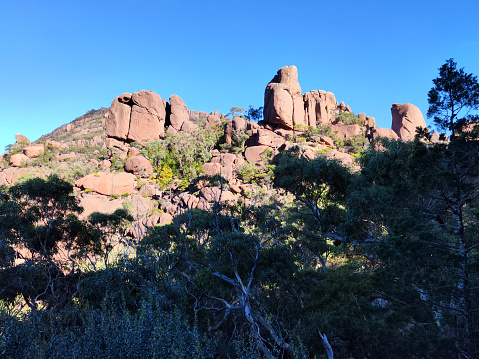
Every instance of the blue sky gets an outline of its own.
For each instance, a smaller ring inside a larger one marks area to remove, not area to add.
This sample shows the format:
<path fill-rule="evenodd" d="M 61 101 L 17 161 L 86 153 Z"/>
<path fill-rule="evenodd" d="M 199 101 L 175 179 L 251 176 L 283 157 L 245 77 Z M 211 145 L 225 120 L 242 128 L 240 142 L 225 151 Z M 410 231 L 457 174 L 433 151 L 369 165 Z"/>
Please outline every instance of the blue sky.
<path fill-rule="evenodd" d="M 110 106 L 112 100 L 121 93 L 139 91 L 143 89 L 155 91 L 163 98 L 177 93 L 192 110 L 228 112 L 229 107 L 262 106 L 265 86 L 283 65 L 297 65 L 302 92 L 320 89 L 333 92 L 338 100 L 350 105 L 353 112 L 375 117 L 378 126 L 390 128 L 392 103 L 414 103 L 426 116 L 427 94 L 440 66 L 451 56 L 468 72 L 479 75 L 479 28 L 477 24 L 479 1 L 475 0 L 331 1 L 213 1 L 159 0 L 113 1 L 101 0 L 15 1 L 1 0 L 0 5 L 0 31 L 2 35 L 0 50 L 0 154 L 7 144 L 15 142 L 15 133 L 21 133 L 34 140 L 92 109 Z"/>

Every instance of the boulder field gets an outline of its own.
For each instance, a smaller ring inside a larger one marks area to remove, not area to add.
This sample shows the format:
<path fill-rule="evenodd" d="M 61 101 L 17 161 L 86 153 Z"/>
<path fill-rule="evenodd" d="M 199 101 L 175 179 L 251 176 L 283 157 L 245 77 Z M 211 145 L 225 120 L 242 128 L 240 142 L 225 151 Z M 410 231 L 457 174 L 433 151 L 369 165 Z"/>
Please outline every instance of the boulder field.
<path fill-rule="evenodd" d="M 264 96 L 263 120 L 257 123 L 249 121 L 242 117 L 227 118 L 216 111 L 209 113 L 189 110 L 179 95 L 171 95 L 167 101 L 154 92 L 143 90 L 139 92 L 121 94 L 112 101 L 111 107 L 88 113 L 44 136 L 34 143 L 22 135 L 17 135 L 11 153 L 5 153 L 1 158 L 5 159 L 0 170 L 0 185 L 11 185 L 24 176 L 45 175 L 53 172 L 38 166 L 38 161 L 48 152 L 58 164 L 58 168 L 68 169 L 72 162 L 86 156 L 79 149 L 89 147 L 103 149 L 107 156 L 94 156 L 85 160 L 92 172 L 75 180 L 75 190 L 85 211 L 84 217 L 95 211 L 110 213 L 128 203 L 132 203 L 135 220 L 130 235 L 141 237 L 146 227 L 168 223 L 177 215 L 188 209 L 208 209 L 216 202 L 234 202 L 240 200 L 253 204 L 271 189 L 264 185 L 254 185 L 239 175 L 241 171 L 266 168 L 266 159 L 270 159 L 283 150 L 299 145 L 303 156 L 310 159 L 323 155 L 340 161 L 354 170 L 358 169 L 353 155 L 347 145 L 340 145 L 352 139 L 362 139 L 361 146 L 378 137 L 385 137 L 393 139 L 414 140 L 416 126 L 426 127 L 421 111 L 413 104 L 393 104 L 391 109 L 392 119 L 391 129 L 378 128 L 374 118 L 360 112 L 356 117 L 344 102 L 338 103 L 333 93 L 320 90 L 312 90 L 303 94 L 298 79 L 298 72 L 295 66 L 282 67 L 266 86 Z M 244 149 L 225 153 L 216 149 L 210 151 L 211 159 L 201 167 L 206 176 L 221 175 L 228 184 L 225 188 L 207 186 L 207 181 L 199 180 L 190 190 L 181 188 L 179 179 L 172 182 L 165 191 L 159 189 L 152 164 L 141 154 L 137 144 L 144 145 L 151 141 L 159 141 L 167 134 L 193 133 L 200 123 L 207 129 L 222 129 L 226 145 L 231 145 L 240 137 L 244 138 Z M 327 128 L 329 132 L 326 134 L 320 131 Z M 123 164 L 118 169 L 118 160 Z"/>

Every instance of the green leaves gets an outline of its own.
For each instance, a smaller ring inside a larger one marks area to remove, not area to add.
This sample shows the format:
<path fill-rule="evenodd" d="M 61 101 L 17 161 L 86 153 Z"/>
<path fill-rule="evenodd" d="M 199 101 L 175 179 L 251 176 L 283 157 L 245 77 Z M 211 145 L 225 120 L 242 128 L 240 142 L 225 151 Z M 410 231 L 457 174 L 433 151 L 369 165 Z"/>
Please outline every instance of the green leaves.
<path fill-rule="evenodd" d="M 468 117 L 472 111 L 479 110 L 479 84 L 476 76 L 466 73 L 463 68 L 457 70 L 457 64 L 452 58 L 439 68 L 439 77 L 433 80 L 434 86 L 428 93 L 429 108 L 427 114 L 428 117 L 433 118 L 435 123 L 439 129 L 450 132 L 453 138 L 456 132 L 462 132 L 464 126 L 472 119 Z"/>

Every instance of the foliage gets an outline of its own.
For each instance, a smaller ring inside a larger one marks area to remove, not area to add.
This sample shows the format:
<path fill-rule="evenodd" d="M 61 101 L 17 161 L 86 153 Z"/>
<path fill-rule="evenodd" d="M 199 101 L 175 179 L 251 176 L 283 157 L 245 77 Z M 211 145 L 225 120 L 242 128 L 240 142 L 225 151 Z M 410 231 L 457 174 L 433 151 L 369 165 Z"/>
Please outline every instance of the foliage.
<path fill-rule="evenodd" d="M 340 226 L 345 217 L 345 209 L 344 204 L 352 179 L 349 170 L 336 161 L 329 160 L 323 157 L 319 157 L 311 161 L 303 157 L 299 157 L 298 148 L 294 148 L 288 152 L 284 153 L 274 171 L 276 184 L 294 195 L 298 204 L 292 210 L 294 214 L 290 218 L 298 232 L 296 238 L 300 238 L 302 247 L 318 260 L 324 271 L 327 267 L 327 259 L 334 247 L 341 243 Z"/>
<path fill-rule="evenodd" d="M 361 125 L 362 123 L 361 119 L 351 112 L 342 112 L 335 115 L 335 122 L 341 122 L 345 125 L 348 125 L 357 124 Z"/>
<path fill-rule="evenodd" d="M 0 322 L 0 327 L 7 328 L 2 334 L 0 345 L 0 352 L 4 358 L 134 358 L 142 357 L 151 358 L 182 358 L 186 357 L 205 358 L 214 358 L 216 344 L 213 338 L 201 335 L 196 326 L 188 323 L 180 312 L 166 308 L 160 299 L 147 298 L 138 310 L 132 312 L 112 306 L 107 297 L 100 309 L 70 307 L 58 313 L 42 311 L 23 316 L 21 320 L 3 315 Z"/>
<path fill-rule="evenodd" d="M 477 122 L 479 118 L 477 114 L 473 115 L 474 111 L 479 110 L 479 84 L 476 76 L 466 73 L 463 68 L 457 70 L 457 63 L 451 58 L 446 61 L 446 63 L 439 68 L 439 77 L 433 80 L 434 86 L 428 93 L 428 97 L 429 107 L 427 115 L 433 118 L 434 122 L 439 129 L 450 132 L 452 136 L 457 132 L 461 132 L 464 126 L 469 122 Z"/>
<path fill-rule="evenodd" d="M 250 105 L 248 108 L 247 113 L 245 116 L 245 118 L 249 121 L 256 122 L 256 123 L 260 121 L 263 117 L 263 107 L 260 107 L 256 109 L 252 106 Z"/>
<path fill-rule="evenodd" d="M 210 160 L 211 156 L 210 152 L 216 145 L 218 138 L 217 133 L 201 128 L 197 128 L 192 134 L 182 133 L 174 135 L 168 134 L 163 140 L 148 143 L 146 147 L 141 151 L 142 155 L 149 159 L 158 174 L 165 170 L 162 182 L 165 184 L 170 181 L 168 168 L 172 171 L 174 176 L 181 178 L 190 180 L 202 172 L 202 165 Z"/>

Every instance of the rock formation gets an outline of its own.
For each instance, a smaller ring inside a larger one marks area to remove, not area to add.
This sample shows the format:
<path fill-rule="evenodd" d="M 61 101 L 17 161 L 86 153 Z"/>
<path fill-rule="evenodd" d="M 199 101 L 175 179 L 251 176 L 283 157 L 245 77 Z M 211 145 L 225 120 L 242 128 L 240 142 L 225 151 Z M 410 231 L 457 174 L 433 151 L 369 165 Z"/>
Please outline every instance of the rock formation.
<path fill-rule="evenodd" d="M 320 90 L 318 91 L 313 90 L 304 94 L 305 118 L 306 125 L 315 128 L 319 125 L 326 125 L 331 123 L 334 121 L 337 108 L 337 102 L 333 93 Z"/>
<path fill-rule="evenodd" d="M 301 88 L 298 81 L 298 74 L 296 66 L 285 66 L 278 71 L 277 74 L 266 87 L 264 101 L 264 120 L 266 123 L 277 124 L 287 128 L 292 129 L 297 125 L 305 125 L 304 116 L 304 110 L 303 97 L 301 93 Z"/>
<path fill-rule="evenodd" d="M 111 105 L 109 113 L 106 118 L 105 129 L 107 136 L 125 141 L 130 141 L 140 142 L 144 140 L 151 140 L 156 141 L 164 136 L 164 130 L 166 115 L 165 104 L 159 95 L 152 91 L 143 90 L 132 94 L 125 93 L 114 99 Z"/>
<path fill-rule="evenodd" d="M 414 140 L 416 132 L 416 127 L 421 127 L 425 128 L 427 127 L 422 114 L 418 107 L 414 105 L 409 103 L 405 104 L 400 104 L 394 103 L 391 108 L 392 118 L 392 130 L 403 140 L 409 141 Z"/>

